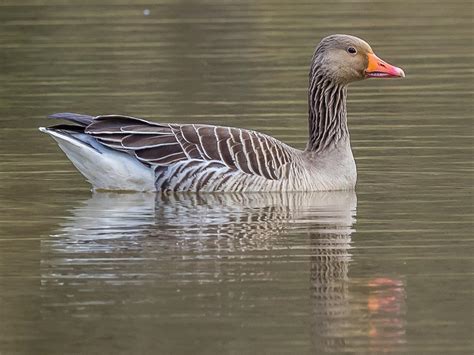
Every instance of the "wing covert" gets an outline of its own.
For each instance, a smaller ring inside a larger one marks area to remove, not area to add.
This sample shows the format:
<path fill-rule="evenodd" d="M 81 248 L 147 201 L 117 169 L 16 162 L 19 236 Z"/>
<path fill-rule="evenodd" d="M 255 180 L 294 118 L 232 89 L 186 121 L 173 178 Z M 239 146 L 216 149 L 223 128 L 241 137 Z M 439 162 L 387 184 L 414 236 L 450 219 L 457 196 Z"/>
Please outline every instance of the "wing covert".
<path fill-rule="evenodd" d="M 111 115 L 112 116 L 98 116 L 86 127 L 85 132 L 97 139 L 100 143 L 113 149 L 123 151 L 133 155 L 143 163 L 157 167 L 165 167 L 181 161 L 188 160 L 217 161 L 230 169 L 239 170 L 247 174 L 261 176 L 267 179 L 276 180 L 284 178 L 289 164 L 294 160 L 296 150 L 269 136 L 253 131 L 228 127 L 187 124 L 164 124 L 151 122 L 131 117 Z"/>

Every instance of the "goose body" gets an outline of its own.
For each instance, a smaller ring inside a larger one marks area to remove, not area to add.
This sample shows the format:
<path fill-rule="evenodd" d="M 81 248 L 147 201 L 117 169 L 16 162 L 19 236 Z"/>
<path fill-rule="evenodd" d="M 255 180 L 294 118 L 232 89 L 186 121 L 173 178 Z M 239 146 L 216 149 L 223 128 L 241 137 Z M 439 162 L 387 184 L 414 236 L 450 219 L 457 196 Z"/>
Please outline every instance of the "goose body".
<path fill-rule="evenodd" d="M 344 35 L 333 35 L 322 40 L 314 54 L 310 73 L 309 102 L 309 140 L 306 150 L 298 150 L 270 136 L 254 131 L 237 128 L 197 124 L 155 123 L 138 118 L 116 115 L 91 116 L 71 113 L 58 113 L 50 117 L 68 121 L 74 124 L 65 124 L 39 129 L 52 136 L 74 165 L 92 185 L 94 189 L 148 191 L 201 191 L 210 192 L 221 191 L 236 192 L 259 191 L 310 191 L 349 190 L 355 187 L 357 174 L 347 126 L 346 101 L 348 83 L 368 77 L 385 77 L 404 76 L 403 71 L 384 62 L 375 56 L 367 43 L 355 37 Z"/>

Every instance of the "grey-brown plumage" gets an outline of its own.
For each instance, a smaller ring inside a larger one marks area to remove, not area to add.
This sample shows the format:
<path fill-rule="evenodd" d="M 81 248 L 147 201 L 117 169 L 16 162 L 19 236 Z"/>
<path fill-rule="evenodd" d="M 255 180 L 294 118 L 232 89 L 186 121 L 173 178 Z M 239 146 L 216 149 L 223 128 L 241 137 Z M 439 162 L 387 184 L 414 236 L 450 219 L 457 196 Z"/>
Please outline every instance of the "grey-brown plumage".
<path fill-rule="evenodd" d="M 99 116 L 89 125 L 85 128 L 85 133 L 90 135 L 106 146 L 132 154 L 143 163 L 154 168 L 156 172 L 156 184 L 158 190 L 190 190 L 191 180 L 195 190 L 201 190 L 213 181 L 216 190 L 224 189 L 224 184 L 236 175 L 260 177 L 269 180 L 281 180 L 286 172 L 285 166 L 293 161 L 296 150 L 266 135 L 253 131 L 227 127 L 204 125 L 182 124 L 159 124 L 122 116 Z M 235 190 L 242 189 L 236 185 Z"/>
<path fill-rule="evenodd" d="M 62 112 L 51 117 L 72 121 L 74 126 L 63 125 L 40 129 L 53 136 L 74 164 L 95 188 L 106 189 L 181 191 L 282 191 L 335 190 L 352 189 L 356 181 L 356 170 L 350 144 L 346 110 L 347 84 L 368 76 L 383 77 L 385 72 L 390 76 L 402 76 L 403 71 L 377 59 L 367 43 L 355 37 L 344 35 L 333 35 L 322 40 L 314 53 L 309 78 L 308 104 L 309 110 L 309 138 L 306 150 L 297 150 L 267 135 L 250 130 L 228 127 L 195 124 L 157 123 L 131 117 L 117 115 L 91 116 Z"/>

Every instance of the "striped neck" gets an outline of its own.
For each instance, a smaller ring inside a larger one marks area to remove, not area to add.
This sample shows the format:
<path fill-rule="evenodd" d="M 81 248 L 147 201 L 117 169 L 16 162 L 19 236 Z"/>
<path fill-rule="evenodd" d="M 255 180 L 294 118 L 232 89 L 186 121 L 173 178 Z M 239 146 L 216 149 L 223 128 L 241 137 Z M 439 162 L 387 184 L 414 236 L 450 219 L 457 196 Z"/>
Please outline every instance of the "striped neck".
<path fill-rule="evenodd" d="M 308 97 L 309 111 L 309 140 L 306 150 L 313 152 L 321 152 L 336 145 L 341 141 L 346 140 L 349 136 L 347 124 L 346 98 L 347 94 L 346 85 L 339 84 L 332 81 L 314 67 L 310 77 L 310 84 Z"/>

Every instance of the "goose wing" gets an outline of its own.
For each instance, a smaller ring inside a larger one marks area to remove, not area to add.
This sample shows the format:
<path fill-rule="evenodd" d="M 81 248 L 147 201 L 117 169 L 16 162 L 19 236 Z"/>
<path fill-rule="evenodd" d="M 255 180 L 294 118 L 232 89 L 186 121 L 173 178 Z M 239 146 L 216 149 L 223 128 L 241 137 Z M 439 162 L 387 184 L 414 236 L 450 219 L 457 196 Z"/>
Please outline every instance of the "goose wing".
<path fill-rule="evenodd" d="M 272 180 L 277 180 L 287 176 L 289 165 L 294 159 L 296 150 L 269 136 L 253 131 L 229 127 L 189 124 L 164 124 L 151 122 L 136 118 L 124 116 L 109 115 L 95 117 L 90 124 L 85 127 L 85 132 L 97 139 L 100 143 L 113 149 L 128 152 L 145 164 L 152 166 L 169 166 L 177 162 L 190 161 L 211 161 L 221 164 L 233 170 L 239 170 L 247 174 L 256 175 Z"/>

